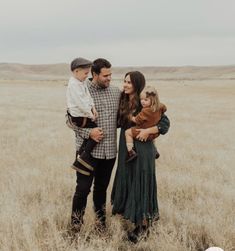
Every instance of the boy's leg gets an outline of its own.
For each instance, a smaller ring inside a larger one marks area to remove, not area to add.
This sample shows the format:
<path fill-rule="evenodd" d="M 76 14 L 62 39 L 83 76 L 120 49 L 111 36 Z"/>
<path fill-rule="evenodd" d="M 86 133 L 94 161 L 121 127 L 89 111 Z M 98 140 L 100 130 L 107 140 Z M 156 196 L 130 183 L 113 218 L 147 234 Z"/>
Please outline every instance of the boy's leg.
<path fill-rule="evenodd" d="M 94 148 L 97 144 L 99 142 L 97 142 L 91 138 L 89 138 L 86 140 L 85 147 L 83 148 L 85 152 L 90 153 L 91 153 Z"/>
<path fill-rule="evenodd" d="M 80 155 L 77 159 L 77 161 L 81 164 L 86 167 L 90 167 L 94 168 L 95 164 L 92 157 L 90 153 L 91 153 L 94 148 L 97 144 L 97 142 L 91 138 L 85 139 L 80 149 L 79 150 L 79 155 Z M 87 118 L 86 123 L 84 127 L 90 128 L 94 128 L 97 127 L 97 124 L 91 120 L 92 119 Z"/>
<path fill-rule="evenodd" d="M 81 154 L 84 150 L 86 146 L 87 140 L 89 139 L 84 139 L 82 144 L 79 150 L 78 151 L 78 155 L 82 155 Z"/>
<path fill-rule="evenodd" d="M 91 152 L 97 143 L 97 142 L 90 138 L 86 139 L 85 138 L 79 150 L 79 156 L 83 151 L 90 152 Z M 97 127 L 97 124 L 90 119 L 88 118 L 86 118 L 86 123 L 84 127 L 85 128 L 93 128 Z"/>
<path fill-rule="evenodd" d="M 81 117 L 74 117 L 68 113 L 68 117 L 69 115 L 73 124 L 74 123 L 76 127 L 81 127 L 82 123 L 83 123 L 83 119 L 85 118 Z"/>

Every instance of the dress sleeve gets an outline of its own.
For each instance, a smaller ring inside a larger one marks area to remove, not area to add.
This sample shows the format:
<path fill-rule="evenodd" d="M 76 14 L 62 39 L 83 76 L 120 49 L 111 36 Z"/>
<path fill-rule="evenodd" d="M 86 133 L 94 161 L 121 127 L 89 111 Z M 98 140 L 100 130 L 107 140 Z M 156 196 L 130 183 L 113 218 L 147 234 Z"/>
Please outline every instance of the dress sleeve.
<path fill-rule="evenodd" d="M 164 114 L 163 114 L 160 120 L 157 125 L 159 132 L 159 133 L 163 135 L 167 133 L 170 127 L 170 121 L 168 117 Z"/>

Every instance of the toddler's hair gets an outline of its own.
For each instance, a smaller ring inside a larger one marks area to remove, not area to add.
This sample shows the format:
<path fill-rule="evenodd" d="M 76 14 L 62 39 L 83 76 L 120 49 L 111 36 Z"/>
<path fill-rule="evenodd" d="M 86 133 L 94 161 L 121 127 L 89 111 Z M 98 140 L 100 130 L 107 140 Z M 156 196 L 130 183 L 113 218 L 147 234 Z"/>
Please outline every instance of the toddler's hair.
<path fill-rule="evenodd" d="M 158 111 L 160 107 L 160 102 L 157 90 L 152 86 L 146 86 L 142 91 L 140 95 L 141 96 L 145 95 L 148 99 L 149 97 L 151 101 L 151 105 L 150 108 L 151 108 L 153 112 Z"/>

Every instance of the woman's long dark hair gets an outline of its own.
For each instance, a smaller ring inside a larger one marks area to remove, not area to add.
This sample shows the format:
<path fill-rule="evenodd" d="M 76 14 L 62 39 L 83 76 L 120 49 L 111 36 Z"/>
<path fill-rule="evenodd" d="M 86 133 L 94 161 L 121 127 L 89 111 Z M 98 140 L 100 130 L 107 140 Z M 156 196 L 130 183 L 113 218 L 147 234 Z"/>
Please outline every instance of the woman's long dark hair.
<path fill-rule="evenodd" d="M 136 115 L 141 109 L 140 98 L 140 94 L 143 89 L 145 86 L 145 78 L 143 74 L 141 72 L 137 71 L 132 71 L 125 74 L 125 79 L 129 74 L 132 85 L 133 85 L 134 90 L 134 98 L 133 98 L 130 103 L 129 95 L 122 92 L 120 100 L 119 108 L 118 121 L 119 126 L 123 127 L 124 128 L 129 128 L 132 124 L 130 120 L 129 119 L 129 115 L 131 114 Z"/>

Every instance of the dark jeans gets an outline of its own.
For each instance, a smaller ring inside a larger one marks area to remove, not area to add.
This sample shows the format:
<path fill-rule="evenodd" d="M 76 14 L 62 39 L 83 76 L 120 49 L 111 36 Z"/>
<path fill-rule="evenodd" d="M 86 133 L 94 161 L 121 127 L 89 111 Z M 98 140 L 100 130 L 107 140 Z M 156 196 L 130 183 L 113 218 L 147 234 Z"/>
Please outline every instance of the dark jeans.
<path fill-rule="evenodd" d="M 68 113 L 71 118 L 72 122 L 78 127 L 90 128 L 94 128 L 97 127 L 97 124 L 89 118 L 79 117 L 74 117 Z M 83 123 L 84 119 L 86 119 L 86 121 L 83 126 Z"/>
<path fill-rule="evenodd" d="M 77 181 L 76 190 L 73 199 L 72 208 L 72 212 L 71 221 L 72 225 L 80 226 L 83 222 L 83 217 L 87 203 L 87 198 L 91 188 L 93 180 L 94 179 L 93 197 L 94 207 L 95 212 L 100 224 L 105 228 L 106 212 L 106 191 L 109 184 L 110 179 L 112 171 L 116 158 L 107 160 L 108 159 L 98 159 L 94 158 L 96 165 L 94 172 L 89 176 L 87 176 L 77 172 Z"/>

